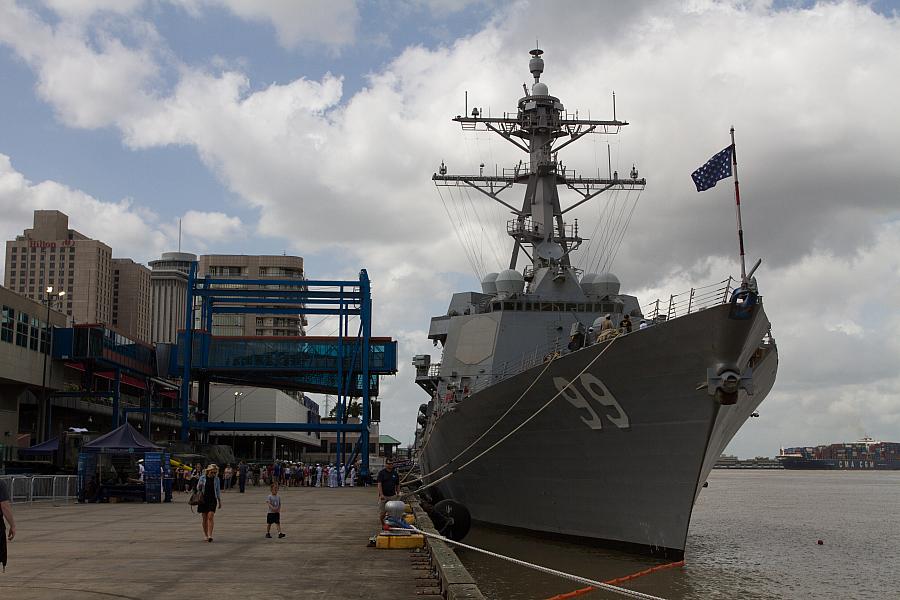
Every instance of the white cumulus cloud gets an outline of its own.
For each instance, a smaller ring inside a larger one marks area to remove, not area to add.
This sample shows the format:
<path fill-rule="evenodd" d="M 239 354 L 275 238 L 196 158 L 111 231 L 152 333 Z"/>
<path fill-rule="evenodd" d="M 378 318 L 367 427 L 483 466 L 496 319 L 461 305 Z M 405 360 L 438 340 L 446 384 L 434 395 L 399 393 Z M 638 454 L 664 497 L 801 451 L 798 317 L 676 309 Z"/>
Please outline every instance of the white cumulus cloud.
<path fill-rule="evenodd" d="M 208 212 L 189 210 L 184 214 L 182 222 L 183 233 L 197 242 L 201 243 L 222 241 L 244 236 L 246 232 L 240 219 L 221 212 Z"/>
<path fill-rule="evenodd" d="M 259 213 L 256 233 L 288 239 L 298 254 L 333 252 L 349 274 L 366 265 L 378 291 L 379 328 L 405 341 L 402 357 L 430 349 L 422 336 L 430 309 L 439 312 L 469 266 L 456 236 L 472 243 L 469 261 L 498 268 L 510 246 L 500 230 L 508 214 L 482 197 L 444 191 L 449 218 L 429 178 L 442 160 L 457 174 L 512 166 L 524 156 L 504 140 L 483 133 L 463 134 L 447 119 L 464 111 L 463 99 L 495 116 L 513 110 L 528 75 L 527 53 L 536 37 L 547 54 L 543 79 L 571 112 L 598 118 L 611 117 L 612 91 L 616 90 L 617 116 L 633 122 L 619 135 L 586 139 L 560 152 L 565 165 L 589 175 L 605 172 L 608 143 L 614 169 L 624 176 L 635 163 L 649 180 L 613 265 L 626 290 L 679 291 L 735 272 L 734 211 L 728 181 L 702 194 L 695 193 L 688 174 L 729 143 L 728 127 L 736 126 L 748 259 L 765 258 L 759 274 L 782 353 L 780 378 L 764 409 L 769 418 L 753 421 L 735 443 L 742 453 L 774 453 L 773 441 L 805 443 L 814 431 L 838 441 L 870 426 L 868 414 L 897 415 L 898 314 L 896 246 L 900 177 L 890 158 L 900 155 L 900 125 L 894 104 L 900 87 L 900 20 L 851 1 L 774 8 L 772 3 L 709 2 L 583 3 L 570 9 L 580 17 L 561 25 L 555 3 L 522 2 L 490 12 L 480 30 L 440 48 L 409 47 L 369 76 L 365 89 L 346 95 L 340 73 L 261 86 L 236 66 L 216 71 L 178 65 L 177 83 L 170 88 L 156 85 L 165 44 L 149 32 L 138 45 L 123 42 L 101 24 L 98 31 L 43 22 L 38 15 L 12 4 L 0 11 L 0 38 L 34 69 L 41 98 L 51 104 L 65 123 L 80 127 L 116 127 L 130 149 L 191 146 L 227 189 Z M 341 4 L 327 16 L 304 2 L 263 4 L 222 0 L 219 4 L 243 19 L 270 21 L 285 48 L 317 40 L 333 50 L 351 42 L 359 25 L 357 9 Z M 384 404 L 385 419 L 394 434 L 408 440 L 421 396 L 405 369 L 385 386 L 393 398 Z M 592 231 L 600 215 L 595 204 L 573 210 L 585 231 Z M 201 18 L 211 1 L 181 2 Z M 855 410 L 861 422 L 852 426 L 833 416 Z M 791 432 L 776 423 L 804 420 L 810 427 Z M 521 189 L 503 195 L 512 203 L 521 202 Z M 469 221 L 469 228 L 456 233 L 453 222 Z M 221 227 L 236 227 L 227 217 Z"/>
<path fill-rule="evenodd" d="M 284 48 L 289 48 L 316 43 L 321 43 L 335 50 L 352 43 L 355 39 L 360 17 L 356 4 L 350 0 L 333 0 L 325 4 L 317 0 L 171 0 L 175 4 L 179 5 L 198 18 L 202 18 L 203 9 L 212 6 L 221 6 L 243 20 L 266 22 L 274 28 L 279 42 Z"/>

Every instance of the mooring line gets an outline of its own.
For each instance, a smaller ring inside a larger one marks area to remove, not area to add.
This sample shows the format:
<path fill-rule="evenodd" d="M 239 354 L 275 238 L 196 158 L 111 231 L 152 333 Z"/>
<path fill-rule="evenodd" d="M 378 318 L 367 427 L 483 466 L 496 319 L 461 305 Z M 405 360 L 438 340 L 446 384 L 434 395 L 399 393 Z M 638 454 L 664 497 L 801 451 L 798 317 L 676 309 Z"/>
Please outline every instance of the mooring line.
<path fill-rule="evenodd" d="M 443 470 L 448 467 L 461 456 L 467 452 L 479 442 L 503 420 L 518 404 L 528 393 L 546 372 L 556 357 L 552 357 L 545 365 L 541 371 L 521 394 L 493 424 L 465 448 L 443 464 L 430 472 L 408 481 L 400 481 L 408 485 L 419 482 Z"/>
<path fill-rule="evenodd" d="M 476 461 L 491 451 L 505 441 L 535 418 L 574 383 L 580 376 L 587 372 L 614 343 L 619 337 L 615 337 L 573 378 L 561 389 L 544 404 L 520 424 L 496 442 L 457 468 L 433 481 L 413 491 L 400 495 L 403 497 L 413 496 L 446 480 Z"/>
<path fill-rule="evenodd" d="M 666 600 L 663 598 L 624 588 L 604 582 L 598 581 L 534 564 L 473 546 L 438 535 L 427 532 L 410 525 L 409 528 L 390 528 L 394 531 L 414 531 L 428 537 L 461 547 L 515 564 L 545 573 L 588 585 L 594 588 L 601 589 L 627 597 L 645 600 Z"/>

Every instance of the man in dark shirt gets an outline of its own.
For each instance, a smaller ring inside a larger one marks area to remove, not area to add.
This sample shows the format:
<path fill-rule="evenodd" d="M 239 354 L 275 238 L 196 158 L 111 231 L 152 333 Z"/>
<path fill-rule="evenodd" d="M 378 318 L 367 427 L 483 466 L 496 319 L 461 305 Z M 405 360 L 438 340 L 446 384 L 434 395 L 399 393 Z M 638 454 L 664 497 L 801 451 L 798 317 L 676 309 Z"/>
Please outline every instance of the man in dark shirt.
<path fill-rule="evenodd" d="M 5 567 L 7 563 L 7 551 L 6 542 L 14 539 L 16 531 L 15 523 L 10 502 L 11 498 L 5 482 L 0 481 L 0 562 L 5 572 Z M 7 535 L 5 523 L 8 523 L 8 533 Z"/>
<path fill-rule="evenodd" d="M 248 473 L 248 466 L 242 460 L 238 468 L 239 492 L 244 494 L 247 481 Z"/>
<path fill-rule="evenodd" d="M 393 468 L 393 463 L 391 459 L 386 459 L 385 468 L 379 472 L 376 479 L 379 499 L 379 523 L 383 525 L 386 512 L 385 506 L 388 501 L 396 499 L 399 491 L 399 475 Z"/>

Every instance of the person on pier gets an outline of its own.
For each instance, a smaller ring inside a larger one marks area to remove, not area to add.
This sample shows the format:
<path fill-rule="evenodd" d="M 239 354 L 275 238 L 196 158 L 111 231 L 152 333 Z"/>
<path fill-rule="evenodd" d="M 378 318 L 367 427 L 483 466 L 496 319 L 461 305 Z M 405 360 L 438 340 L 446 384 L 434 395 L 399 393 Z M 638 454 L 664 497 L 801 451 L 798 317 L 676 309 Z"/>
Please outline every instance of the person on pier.
<path fill-rule="evenodd" d="M 221 498 L 221 488 L 218 474 L 219 470 L 216 464 L 211 464 L 207 466 L 203 476 L 201 476 L 197 484 L 197 488 L 200 493 L 202 498 L 198 507 L 198 513 L 202 515 L 202 524 L 205 540 L 210 543 L 213 541 L 214 520 L 216 509 L 222 507 Z"/>

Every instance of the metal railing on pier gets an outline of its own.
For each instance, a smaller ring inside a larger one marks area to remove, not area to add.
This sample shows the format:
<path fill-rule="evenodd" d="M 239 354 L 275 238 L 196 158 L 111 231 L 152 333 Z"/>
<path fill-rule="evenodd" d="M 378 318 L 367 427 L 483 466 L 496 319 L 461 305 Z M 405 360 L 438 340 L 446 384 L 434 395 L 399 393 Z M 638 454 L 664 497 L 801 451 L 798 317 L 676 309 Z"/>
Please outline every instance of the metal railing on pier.
<path fill-rule="evenodd" d="M 0 479 L 5 482 L 9 491 L 11 502 L 17 504 L 47 501 L 51 502 L 76 500 L 78 495 L 78 477 L 74 475 L 2 475 Z"/>

